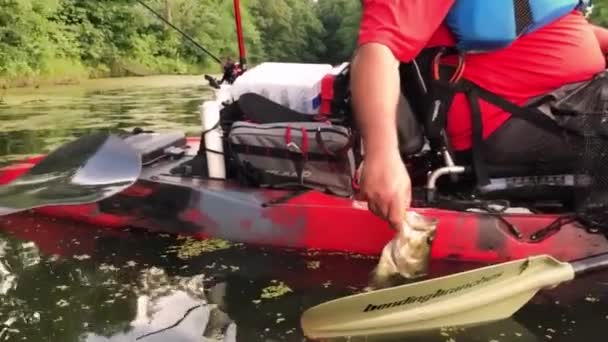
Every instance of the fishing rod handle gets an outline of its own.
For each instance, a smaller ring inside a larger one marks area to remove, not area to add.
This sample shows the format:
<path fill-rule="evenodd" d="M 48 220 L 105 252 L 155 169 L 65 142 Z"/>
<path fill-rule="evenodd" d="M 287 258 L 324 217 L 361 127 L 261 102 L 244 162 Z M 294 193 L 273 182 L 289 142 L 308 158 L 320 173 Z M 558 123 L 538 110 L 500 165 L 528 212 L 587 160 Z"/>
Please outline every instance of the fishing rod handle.
<path fill-rule="evenodd" d="M 571 262 L 572 267 L 576 276 L 578 276 L 600 270 L 608 269 L 608 253 L 604 253 L 598 255 L 586 258 Z"/>

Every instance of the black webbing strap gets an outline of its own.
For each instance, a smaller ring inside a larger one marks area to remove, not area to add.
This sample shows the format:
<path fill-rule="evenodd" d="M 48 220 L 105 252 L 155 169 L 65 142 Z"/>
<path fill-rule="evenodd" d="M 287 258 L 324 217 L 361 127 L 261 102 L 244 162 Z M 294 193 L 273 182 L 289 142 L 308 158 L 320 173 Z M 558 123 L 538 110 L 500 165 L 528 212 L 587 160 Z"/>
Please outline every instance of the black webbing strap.
<path fill-rule="evenodd" d="M 440 81 L 433 81 L 433 87 L 431 88 L 432 98 L 431 105 L 429 109 L 429 113 L 426 115 L 424 124 L 427 137 L 433 148 L 439 148 L 446 147 L 444 139 L 445 129 L 447 125 L 447 114 L 452 104 L 455 93 L 454 87 L 446 82 Z"/>
<path fill-rule="evenodd" d="M 556 122 L 537 108 L 531 107 L 522 107 L 511 102 L 478 86 L 473 83 L 466 80 L 461 81 L 467 84 L 466 87 L 469 88 L 474 89 L 478 97 L 503 109 L 513 116 L 527 121 L 542 129 L 547 130 L 556 134 L 560 134 L 564 131 Z"/>
<path fill-rule="evenodd" d="M 479 106 L 477 90 L 474 88 L 469 88 L 465 86 L 465 93 L 470 105 L 471 112 L 472 134 L 472 156 L 473 166 L 477 179 L 478 185 L 485 186 L 490 183 L 488 172 L 483 159 L 485 148 L 483 137 L 483 127 L 481 111 Z"/>

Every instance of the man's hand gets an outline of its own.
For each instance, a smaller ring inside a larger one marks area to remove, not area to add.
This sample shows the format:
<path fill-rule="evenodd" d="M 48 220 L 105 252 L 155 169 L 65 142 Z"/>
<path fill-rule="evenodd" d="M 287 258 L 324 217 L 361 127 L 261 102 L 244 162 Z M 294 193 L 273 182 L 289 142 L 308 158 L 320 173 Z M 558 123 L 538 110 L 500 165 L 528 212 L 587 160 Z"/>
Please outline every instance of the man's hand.
<path fill-rule="evenodd" d="M 410 179 L 399 154 L 397 133 L 396 116 L 400 91 L 399 62 L 386 46 L 376 43 L 368 43 L 359 48 L 351 66 L 351 87 L 355 116 L 362 135 L 365 155 L 360 184 L 363 199 L 368 201 L 368 206 L 373 213 L 387 221 L 396 229 L 400 226 L 405 216 L 405 210 L 409 207 L 411 199 L 411 188 Z"/>
<path fill-rule="evenodd" d="M 409 175 L 398 153 L 395 153 L 391 150 L 387 150 L 378 154 L 366 155 L 360 178 L 360 193 L 361 199 L 367 201 L 369 210 L 376 215 L 389 222 L 395 230 L 399 230 L 405 217 L 405 211 L 410 206 L 411 198 L 411 183 Z"/>

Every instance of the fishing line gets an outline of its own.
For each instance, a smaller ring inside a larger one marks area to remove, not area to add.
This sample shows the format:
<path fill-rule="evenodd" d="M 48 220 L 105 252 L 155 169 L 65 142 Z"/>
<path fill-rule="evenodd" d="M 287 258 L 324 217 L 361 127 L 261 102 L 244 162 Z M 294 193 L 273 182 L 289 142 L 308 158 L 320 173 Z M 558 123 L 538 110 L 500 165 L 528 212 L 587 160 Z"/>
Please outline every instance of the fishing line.
<path fill-rule="evenodd" d="M 190 41 L 200 49 L 206 53 L 215 60 L 222 65 L 222 61 L 217 57 L 210 52 L 197 42 L 190 36 L 171 23 L 161 15 L 155 11 L 146 4 L 141 0 L 135 0 L 139 3 L 146 8 L 151 12 L 154 14 L 164 22 L 180 33 L 180 34 L 186 38 Z"/>

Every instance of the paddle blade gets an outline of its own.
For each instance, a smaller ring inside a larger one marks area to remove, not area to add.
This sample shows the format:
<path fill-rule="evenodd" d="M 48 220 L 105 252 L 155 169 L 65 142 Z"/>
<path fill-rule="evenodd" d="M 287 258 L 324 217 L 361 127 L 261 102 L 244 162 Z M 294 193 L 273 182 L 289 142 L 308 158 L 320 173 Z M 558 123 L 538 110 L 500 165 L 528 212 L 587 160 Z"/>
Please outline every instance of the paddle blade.
<path fill-rule="evenodd" d="M 560 262 L 549 256 L 543 255 L 509 262 L 410 284 L 346 297 L 324 303 L 305 311 L 301 319 L 301 326 L 306 336 L 317 339 L 322 338 L 381 335 L 391 335 L 447 327 L 478 324 L 498 320 L 509 317 L 529 300 L 540 289 L 556 285 L 564 281 L 573 279 L 574 273 L 570 264 Z"/>
<path fill-rule="evenodd" d="M 63 146 L 51 153 L 31 169 L 20 177 L 7 185 L 0 187 L 0 216 L 35 208 L 52 205 L 69 205 L 93 203 L 111 196 L 122 191 L 133 184 L 139 176 L 141 171 L 141 155 L 121 139 L 113 135 L 102 133 L 97 133 L 82 137 Z"/>

